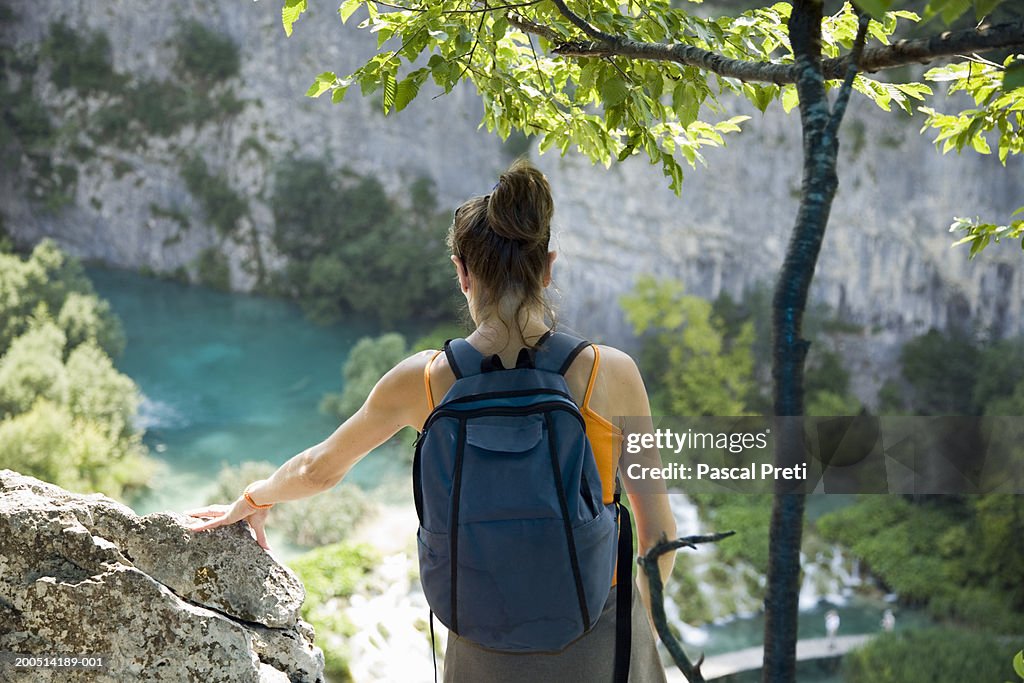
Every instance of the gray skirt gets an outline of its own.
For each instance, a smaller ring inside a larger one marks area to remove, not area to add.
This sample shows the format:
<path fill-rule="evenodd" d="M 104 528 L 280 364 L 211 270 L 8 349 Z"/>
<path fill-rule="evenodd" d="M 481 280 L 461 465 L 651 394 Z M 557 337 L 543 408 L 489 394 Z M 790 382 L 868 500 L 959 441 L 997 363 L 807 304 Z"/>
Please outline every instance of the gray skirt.
<path fill-rule="evenodd" d="M 615 629 L 615 590 L 613 586 L 598 622 L 592 630 L 556 654 L 534 654 L 506 653 L 484 648 L 450 632 L 444 662 L 444 683 L 597 683 L 612 682 L 614 673 Z M 638 596 L 638 592 L 634 587 L 632 610 L 632 648 L 630 662 L 629 677 L 630 683 L 663 683 L 666 679 L 646 613 Z"/>

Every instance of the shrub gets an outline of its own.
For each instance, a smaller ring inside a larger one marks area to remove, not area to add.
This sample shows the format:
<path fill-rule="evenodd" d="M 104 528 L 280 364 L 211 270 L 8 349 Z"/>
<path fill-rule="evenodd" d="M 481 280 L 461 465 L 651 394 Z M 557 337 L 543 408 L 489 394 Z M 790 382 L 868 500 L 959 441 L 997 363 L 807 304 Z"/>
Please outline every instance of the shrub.
<path fill-rule="evenodd" d="M 68 293 L 66 298 L 58 313 L 57 324 L 65 332 L 68 347 L 72 349 L 87 342 L 95 342 L 108 356 L 117 357 L 123 352 L 125 341 L 124 334 L 119 322 L 106 301 L 98 299 L 95 295 L 72 291 Z"/>
<path fill-rule="evenodd" d="M 620 303 L 635 333 L 644 337 L 641 365 L 650 379 L 652 409 L 681 416 L 713 415 L 730 416 L 749 414 L 751 397 L 757 391 L 753 379 L 753 326 L 749 321 L 739 325 L 735 337 L 728 337 L 729 326 L 713 309 L 711 303 L 695 296 L 684 295 L 681 283 L 670 280 L 659 281 L 650 276 L 641 276 L 632 291 L 620 298 Z"/>
<path fill-rule="evenodd" d="M 57 323 L 67 338 L 66 353 L 79 344 L 89 340 L 96 342 L 108 355 L 118 355 L 123 348 L 124 338 L 120 324 L 106 302 L 98 300 L 78 261 L 65 257 L 52 240 L 44 239 L 33 250 L 25 261 L 13 254 L 0 254 L 0 356 L 6 350 L 13 339 L 26 331 L 37 313 L 45 317 L 57 314 Z"/>
<path fill-rule="evenodd" d="M 139 398 L 134 382 L 116 370 L 107 352 L 123 347 L 123 335 L 107 304 L 97 299 L 79 264 L 63 255 L 50 241 L 43 240 L 25 261 L 14 255 L 0 253 L 0 464 L 77 491 L 100 491 L 119 498 L 144 485 L 153 470 L 138 433 L 132 425 Z"/>
<path fill-rule="evenodd" d="M 901 350 L 900 357 L 903 377 L 914 386 L 914 403 L 919 413 L 929 415 L 975 415 L 972 397 L 978 367 L 979 351 L 969 340 L 961 336 L 948 336 L 935 330 L 909 341 Z"/>
<path fill-rule="evenodd" d="M 30 79 L 25 79 L 16 91 L 8 91 L 6 87 L 2 91 L 4 95 L 0 104 L 0 123 L 3 127 L 4 137 L 16 139 L 19 143 L 22 150 L 29 154 L 48 154 L 56 139 L 56 132 L 46 108 L 34 95 Z"/>
<path fill-rule="evenodd" d="M 177 65 L 184 75 L 207 83 L 226 80 L 238 75 L 240 67 L 240 56 L 238 46 L 232 39 L 209 28 L 199 21 L 191 19 L 181 24 L 175 38 L 177 54 Z"/>
<path fill-rule="evenodd" d="M 466 336 L 467 331 L 463 326 L 451 323 L 442 323 L 430 329 L 430 330 L 423 335 L 412 342 L 409 347 L 410 353 L 429 349 L 438 350 L 442 348 L 445 341 Z"/>
<path fill-rule="evenodd" d="M 929 683 L 935 681 L 981 681 L 997 683 L 1016 679 L 1011 662 L 1019 644 L 1003 643 L 988 635 L 949 629 L 923 629 L 884 634 L 874 639 L 862 648 L 850 652 L 843 659 L 842 669 L 845 681 L 849 683 Z"/>
<path fill-rule="evenodd" d="M 344 483 L 318 495 L 277 505 L 269 513 L 268 526 L 280 529 L 291 542 L 299 546 L 313 547 L 343 542 L 360 521 L 373 511 L 374 505 L 367 495 L 357 486 Z M 216 489 L 208 499 L 207 503 L 222 502 L 236 499 L 247 484 L 257 480 L 268 478 L 277 468 L 269 462 L 245 462 L 236 466 L 225 465 L 218 476 Z"/>
<path fill-rule="evenodd" d="M 227 291 L 230 287 L 230 271 L 226 256 L 213 246 L 200 252 L 197 261 L 198 280 L 202 284 L 209 287 Z"/>
<path fill-rule="evenodd" d="M 80 93 L 103 92 L 116 92 L 122 86 L 123 78 L 115 73 L 111 60 L 111 45 L 106 33 L 96 32 L 84 37 L 62 21 L 51 24 L 49 38 L 42 44 L 42 54 L 51 61 L 51 81 L 60 89 L 74 88 Z"/>
<path fill-rule="evenodd" d="M 363 337 L 352 349 L 342 369 L 343 383 L 343 390 L 341 394 L 329 394 L 322 405 L 326 412 L 334 413 L 343 420 L 355 413 L 364 402 L 377 381 L 389 370 L 409 355 L 404 337 L 397 333 L 389 333 L 376 338 Z"/>
<path fill-rule="evenodd" d="M 188 158 L 182 165 L 181 174 L 188 190 L 200 203 L 208 220 L 217 230 L 220 235 L 225 237 L 234 234 L 238 226 L 238 221 L 248 212 L 248 204 L 243 197 L 232 189 L 224 176 L 211 173 L 202 157 L 196 155 Z"/>
<path fill-rule="evenodd" d="M 55 323 L 41 318 L 27 331 L 15 339 L 0 360 L 0 417 L 6 417 L 28 412 L 40 397 L 60 405 L 66 405 L 68 400 L 68 379 L 63 360 L 65 337 Z"/>
<path fill-rule="evenodd" d="M 752 565 L 758 573 L 767 573 L 769 551 L 769 524 L 771 516 L 771 496 L 766 494 L 739 495 L 724 493 L 691 493 L 690 498 L 701 509 L 701 514 L 717 532 L 736 531 L 736 535 L 716 544 L 716 552 L 725 564 L 734 564 L 738 561 L 744 561 Z"/>
<path fill-rule="evenodd" d="M 374 568 L 380 560 L 378 553 L 372 548 L 364 544 L 339 543 L 312 550 L 289 563 L 306 586 L 306 599 L 301 609 L 302 617 L 315 628 L 317 640 L 325 654 L 325 672 L 332 681 L 351 681 L 351 676 L 347 662 L 345 639 L 354 634 L 355 628 L 340 611 L 339 601 L 347 600 L 369 579 Z"/>
<path fill-rule="evenodd" d="M 891 590 L 899 594 L 901 601 L 925 605 L 935 617 L 980 627 L 1000 629 L 1009 632 L 1024 630 L 1024 592 L 1020 584 L 1020 568 L 1024 555 L 1019 539 L 1024 531 L 1024 504 L 1017 496 L 992 494 L 965 500 L 945 496 L 916 505 L 896 496 L 867 496 L 852 506 L 822 516 L 817 523 L 818 530 L 826 539 L 843 543 Z"/>
<path fill-rule="evenodd" d="M 314 321 L 331 322 L 350 312 L 357 312 L 388 323 L 415 317 L 429 321 L 450 316 L 454 310 L 450 271 L 444 239 L 448 219 L 438 212 L 429 180 L 419 180 L 409 188 L 414 210 L 407 211 L 390 198 L 377 180 L 347 171 L 333 171 L 323 159 L 291 159 L 277 166 L 271 205 L 275 220 L 274 245 L 290 261 L 278 289 L 297 298 Z M 395 286 L 399 283 L 416 283 L 412 286 Z"/>
<path fill-rule="evenodd" d="M 0 461 L 6 467 L 74 491 L 90 493 L 101 492 L 116 498 L 122 498 L 145 485 L 153 472 L 152 461 L 148 459 L 139 439 L 133 438 L 127 442 L 117 439 L 103 423 L 74 417 L 66 407 L 41 398 L 28 412 L 0 421 Z"/>

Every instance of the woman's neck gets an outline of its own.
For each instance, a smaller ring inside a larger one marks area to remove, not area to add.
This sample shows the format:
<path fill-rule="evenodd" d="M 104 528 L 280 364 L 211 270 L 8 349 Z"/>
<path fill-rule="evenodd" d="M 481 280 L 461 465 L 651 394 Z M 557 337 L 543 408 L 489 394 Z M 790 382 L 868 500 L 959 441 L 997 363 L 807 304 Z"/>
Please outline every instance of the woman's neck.
<path fill-rule="evenodd" d="M 520 314 L 518 323 L 511 317 L 501 317 L 496 314 L 473 317 L 478 326 L 467 338 L 472 344 L 484 353 L 496 353 L 500 355 L 504 352 L 516 352 L 524 346 L 533 346 L 551 327 L 545 322 L 542 310 L 525 310 Z"/>

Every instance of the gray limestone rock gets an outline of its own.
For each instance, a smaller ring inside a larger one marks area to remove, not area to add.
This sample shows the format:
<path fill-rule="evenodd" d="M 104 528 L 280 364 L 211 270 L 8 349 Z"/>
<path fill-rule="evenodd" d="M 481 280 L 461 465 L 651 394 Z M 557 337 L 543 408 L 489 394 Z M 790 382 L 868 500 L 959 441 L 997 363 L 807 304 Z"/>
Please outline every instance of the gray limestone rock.
<path fill-rule="evenodd" d="M 160 513 L 138 518 L 131 509 L 99 494 L 79 495 L 9 470 L 0 470 L 0 652 L 73 656 L 104 655 L 107 659 L 104 670 L 76 670 L 57 668 L 14 669 L 9 657 L 0 658 L 0 680 L 89 681 L 322 682 L 324 654 L 313 644 L 313 629 L 298 618 L 305 591 L 295 575 L 258 547 L 242 524 L 197 534 L 183 528 L 184 516 Z"/>

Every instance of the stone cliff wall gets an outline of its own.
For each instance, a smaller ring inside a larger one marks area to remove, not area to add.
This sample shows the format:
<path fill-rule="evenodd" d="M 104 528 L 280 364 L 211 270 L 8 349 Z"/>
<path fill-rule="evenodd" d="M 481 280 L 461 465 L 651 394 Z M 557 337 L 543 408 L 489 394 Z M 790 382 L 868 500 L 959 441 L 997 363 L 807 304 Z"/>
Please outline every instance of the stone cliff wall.
<path fill-rule="evenodd" d="M 433 179 L 441 206 L 453 206 L 469 195 L 486 192 L 510 155 L 497 139 L 477 129 L 481 106 L 469 87 L 435 99 L 427 92 L 396 117 L 382 117 L 377 99 L 351 94 L 341 106 L 302 96 L 315 73 L 328 68 L 345 73 L 373 49 L 372 38 L 339 23 L 331 7 L 313 7 L 288 40 L 280 29 L 280 3 L 269 1 L 239 5 L 146 0 L 130 4 L 93 0 L 31 2 L 10 2 L 18 17 L 0 35 L 27 50 L 44 39 L 51 22 L 62 17 L 80 30 L 103 30 L 110 36 L 116 70 L 140 78 L 170 78 L 174 54 L 168 40 L 183 19 L 194 16 L 233 39 L 241 47 L 242 67 L 232 86 L 246 103 L 239 114 L 194 126 L 135 150 L 103 148 L 81 166 L 73 202 L 58 213 L 47 213 L 25 198 L 20 177 L 0 171 L 0 190 L 7 229 L 24 242 L 51 235 L 79 255 L 121 266 L 166 271 L 193 263 L 205 248 L 227 253 L 234 288 L 247 289 L 254 281 L 251 263 L 257 257 L 271 270 L 282 265 L 269 242 L 274 220 L 267 203 L 274 163 L 287 156 L 329 157 L 336 165 L 379 178 L 396 195 L 421 175 Z M 1014 159 L 1005 170 L 995 159 L 971 154 L 942 156 L 917 132 L 922 118 L 884 112 L 856 98 L 842 130 L 839 190 L 811 295 L 866 329 L 849 344 L 866 362 L 889 367 L 896 342 L 931 328 L 971 322 L 980 334 L 1002 336 L 1024 333 L 1022 256 L 1010 245 L 990 248 L 979 260 L 968 262 L 965 249 L 949 249 L 954 238 L 945 230 L 954 215 L 976 215 L 999 221 L 1024 200 L 1024 165 Z M 641 272 L 681 278 L 690 292 L 708 297 L 770 283 L 779 267 L 794 219 L 800 180 L 800 130 L 797 115 L 786 116 L 776 107 L 765 117 L 740 103 L 736 109 L 754 116 L 724 150 L 708 150 L 708 167 L 689 171 L 681 199 L 669 192 L 660 171 L 636 157 L 607 171 L 575 156 L 532 155 L 552 181 L 556 194 L 557 282 L 564 296 L 562 319 L 583 333 L 615 344 L 628 341 L 628 331 L 615 302 Z M 237 236 L 224 239 L 202 221 L 202 212 L 177 173 L 181 155 L 198 150 L 250 203 Z M 96 104 L 56 90 L 46 77 L 45 60 L 35 77 L 38 94 L 56 116 L 72 119 Z M 180 207 L 196 224 L 184 232 L 169 217 L 153 214 L 153 205 Z"/>
<path fill-rule="evenodd" d="M 100 494 L 79 495 L 9 470 L 0 470 L 0 653 L 72 656 L 106 656 L 105 668 L 84 670 L 48 668 L 15 669 L 10 658 L 0 659 L 0 680 L 54 682 L 202 681 L 206 683 L 315 683 L 323 681 L 324 655 L 314 644 L 312 628 L 298 617 L 306 592 L 295 575 L 258 547 L 248 530 L 239 525 L 197 534 L 186 529 L 181 515 L 160 512 L 139 518 L 130 509 Z"/>

